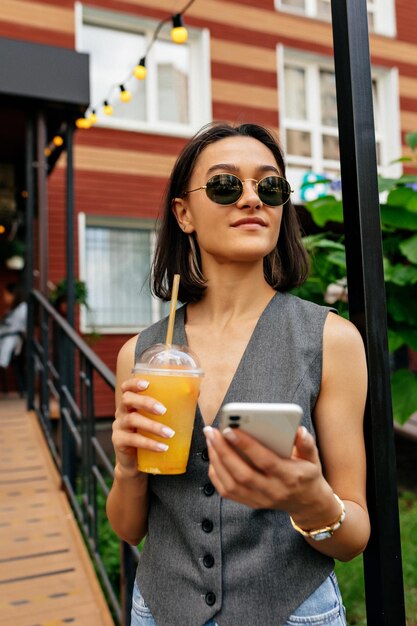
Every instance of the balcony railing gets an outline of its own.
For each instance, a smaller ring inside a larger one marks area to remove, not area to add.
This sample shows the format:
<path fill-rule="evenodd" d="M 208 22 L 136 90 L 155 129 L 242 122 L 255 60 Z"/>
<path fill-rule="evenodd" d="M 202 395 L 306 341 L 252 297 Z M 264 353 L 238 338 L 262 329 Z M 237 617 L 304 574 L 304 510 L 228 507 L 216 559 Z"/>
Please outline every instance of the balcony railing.
<path fill-rule="evenodd" d="M 120 585 L 116 586 L 111 580 L 103 558 L 103 543 L 100 537 L 100 522 L 105 515 L 104 507 L 113 475 L 113 466 L 96 435 L 96 426 L 94 382 L 100 379 L 114 392 L 115 376 L 109 369 L 39 291 L 33 290 L 30 297 L 29 308 L 27 353 L 28 359 L 28 406 L 37 413 L 52 455 L 62 477 L 62 484 L 69 498 L 97 570 L 116 621 L 123 626 L 130 625 L 131 593 L 139 552 L 137 548 L 120 541 Z M 51 406 L 59 406 L 59 428 L 60 436 L 56 436 L 51 415 Z"/>

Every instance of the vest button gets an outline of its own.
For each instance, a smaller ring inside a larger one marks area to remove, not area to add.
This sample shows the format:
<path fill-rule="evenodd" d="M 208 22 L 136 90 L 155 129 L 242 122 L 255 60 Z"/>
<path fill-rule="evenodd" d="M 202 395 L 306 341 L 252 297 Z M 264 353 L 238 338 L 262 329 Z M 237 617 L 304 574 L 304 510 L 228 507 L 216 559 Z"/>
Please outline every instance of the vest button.
<path fill-rule="evenodd" d="M 212 606 L 215 604 L 216 600 L 216 595 L 212 592 L 207 592 L 205 598 L 207 605 Z"/>
<path fill-rule="evenodd" d="M 206 568 L 210 568 L 213 567 L 214 563 L 214 557 L 210 554 L 206 554 L 203 558 L 203 564 Z"/>
<path fill-rule="evenodd" d="M 205 533 L 209 533 L 212 532 L 214 526 L 212 521 L 208 519 L 204 519 L 202 522 L 202 529 Z"/>
<path fill-rule="evenodd" d="M 215 489 L 212 483 L 210 482 L 209 482 L 204 485 L 203 491 L 206 496 L 211 496 L 214 494 L 215 490 Z"/>
<path fill-rule="evenodd" d="M 210 461 L 209 460 L 208 450 L 206 447 L 202 452 L 202 460 L 206 462 Z"/>

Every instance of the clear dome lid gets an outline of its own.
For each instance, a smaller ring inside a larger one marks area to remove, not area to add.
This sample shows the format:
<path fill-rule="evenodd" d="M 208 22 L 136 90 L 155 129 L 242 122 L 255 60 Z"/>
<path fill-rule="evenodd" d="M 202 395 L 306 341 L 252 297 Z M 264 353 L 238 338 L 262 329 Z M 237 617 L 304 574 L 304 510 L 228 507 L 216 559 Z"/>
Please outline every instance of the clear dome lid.
<path fill-rule="evenodd" d="M 137 373 L 141 371 L 146 371 L 156 373 L 178 375 L 188 375 L 202 376 L 203 372 L 197 357 L 187 346 L 181 345 L 169 345 L 161 343 L 155 344 L 148 348 L 140 354 L 136 361 L 133 373 Z"/>

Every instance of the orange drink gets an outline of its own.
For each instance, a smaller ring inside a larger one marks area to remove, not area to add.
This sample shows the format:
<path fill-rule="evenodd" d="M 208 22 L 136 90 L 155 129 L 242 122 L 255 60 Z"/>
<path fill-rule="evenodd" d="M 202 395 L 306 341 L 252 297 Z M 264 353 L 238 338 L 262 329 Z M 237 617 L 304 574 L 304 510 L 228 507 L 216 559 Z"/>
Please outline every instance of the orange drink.
<path fill-rule="evenodd" d="M 168 445 L 169 449 L 165 451 L 154 451 L 143 449 L 138 449 L 138 467 L 139 471 L 155 474 L 178 474 L 185 473 L 189 454 L 201 379 L 203 373 L 199 366 L 197 358 L 186 346 L 155 344 L 140 354 L 133 370 L 134 375 L 142 380 L 149 382 L 148 388 L 144 391 L 139 393 L 152 397 L 167 408 L 165 414 L 156 416 L 143 410 L 143 415 L 159 422 L 169 427 L 176 432 L 172 439 L 165 439 L 147 432 L 142 434 L 149 438 Z"/>

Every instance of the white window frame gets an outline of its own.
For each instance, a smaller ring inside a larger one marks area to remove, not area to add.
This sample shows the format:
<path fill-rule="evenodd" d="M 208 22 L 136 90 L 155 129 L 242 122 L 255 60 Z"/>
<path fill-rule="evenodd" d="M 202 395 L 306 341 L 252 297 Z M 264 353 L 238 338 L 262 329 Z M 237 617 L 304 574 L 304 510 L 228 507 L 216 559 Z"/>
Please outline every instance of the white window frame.
<path fill-rule="evenodd" d="M 396 25 L 395 0 L 369 0 L 368 11 L 372 12 L 374 17 L 374 27 L 371 32 L 389 37 L 395 37 L 397 32 Z M 305 9 L 300 9 L 286 5 L 282 0 L 274 0 L 276 10 L 293 14 L 300 15 L 314 19 L 320 19 L 317 14 L 317 0 L 305 0 Z"/>
<path fill-rule="evenodd" d="M 185 124 L 156 120 L 151 118 L 147 120 L 125 120 L 110 116 L 100 115 L 96 126 L 131 131 L 185 137 L 190 137 L 202 126 L 212 121 L 211 71 L 210 54 L 210 37 L 209 30 L 193 28 L 187 25 L 190 54 L 189 93 L 189 123 Z M 83 24 L 87 23 L 116 30 L 126 30 L 132 32 L 144 33 L 148 43 L 158 24 L 157 20 L 86 6 L 78 1 L 75 6 L 75 46 L 77 50 L 82 50 Z M 149 115 L 156 110 L 155 101 L 155 77 L 148 65 L 149 70 L 146 79 L 150 87 L 146 91 L 146 109 Z M 137 63 L 138 59 L 132 59 L 132 68 Z M 160 34 L 160 39 L 164 38 L 164 31 Z M 152 48 L 149 54 L 148 61 L 152 54 Z M 92 107 L 98 103 L 91 103 Z M 121 76 L 121 81 L 126 77 Z"/>
<path fill-rule="evenodd" d="M 153 259 L 156 241 L 155 221 L 151 220 L 136 218 L 113 217 L 93 215 L 82 212 L 78 213 L 79 253 L 79 276 L 81 281 L 86 281 L 86 232 L 87 226 L 108 227 L 128 227 L 129 229 L 146 230 L 150 230 L 150 259 Z M 87 334 L 97 331 L 102 335 L 113 334 L 124 334 L 131 335 L 141 331 L 149 325 L 121 326 L 105 326 L 107 327 L 87 325 L 87 312 L 85 306 L 80 306 L 80 332 Z M 156 322 L 166 315 L 163 302 L 151 294 L 151 323 Z"/>
<path fill-rule="evenodd" d="M 321 123 L 318 109 L 320 100 L 319 69 L 335 71 L 332 58 L 289 48 L 279 44 L 277 48 L 277 53 L 279 108 L 279 117 L 280 133 L 286 154 L 286 160 L 289 171 L 289 176 L 291 180 L 291 168 L 311 168 L 311 172 L 318 173 L 328 170 L 340 169 L 339 161 L 323 160 L 322 151 L 321 133 L 317 132 L 317 125 L 328 134 L 338 134 L 338 129 L 331 127 L 323 127 Z M 400 176 L 402 172 L 401 163 L 391 163 L 401 155 L 400 109 L 399 100 L 398 72 L 396 68 L 378 68 L 372 67 L 372 78 L 376 80 L 378 94 L 379 114 L 377 137 L 380 141 L 381 150 L 380 154 L 381 162 L 378 170 L 382 175 L 390 177 Z M 305 68 L 307 72 L 306 77 L 310 119 L 306 121 L 297 121 L 285 118 L 285 81 L 284 68 L 287 64 Z M 311 132 L 312 157 L 304 157 L 288 154 L 286 147 L 286 130 L 292 128 L 298 130 L 303 130 Z M 380 132 L 384 128 L 389 130 L 384 135 Z"/>

